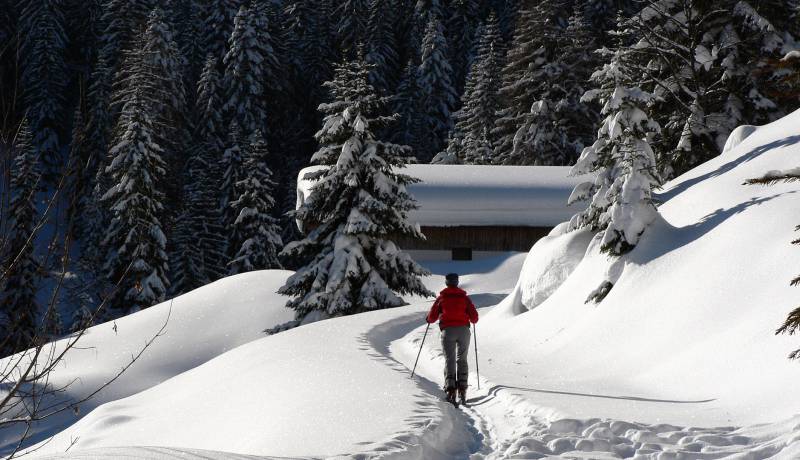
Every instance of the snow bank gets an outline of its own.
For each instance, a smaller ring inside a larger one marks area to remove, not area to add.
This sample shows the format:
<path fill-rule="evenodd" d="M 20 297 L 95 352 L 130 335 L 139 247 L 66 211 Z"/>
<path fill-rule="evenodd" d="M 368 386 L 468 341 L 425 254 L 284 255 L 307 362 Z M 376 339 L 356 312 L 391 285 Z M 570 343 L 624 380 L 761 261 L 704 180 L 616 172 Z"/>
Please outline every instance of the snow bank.
<path fill-rule="evenodd" d="M 740 145 L 744 140 L 755 132 L 760 127 L 751 125 L 743 125 L 734 129 L 730 134 L 724 146 L 722 154 L 726 154 Z"/>
<path fill-rule="evenodd" d="M 156 385 L 197 366 L 240 345 L 264 336 L 263 330 L 293 319 L 292 312 L 284 308 L 286 298 L 275 293 L 291 272 L 276 270 L 250 273 L 228 277 L 176 298 L 173 302 L 166 302 L 117 320 L 92 327 L 51 375 L 50 382 L 54 387 L 69 385 L 62 397 L 74 400 L 80 400 L 116 375 L 142 348 L 144 344 L 164 327 L 163 333 L 120 378 L 81 406 L 77 415 L 70 411 L 34 427 L 33 441 L 40 440 L 68 426 L 100 405 L 129 396 Z M 5 430 L 0 441 L 5 446 L 14 435 Z M 56 342 L 56 347 L 63 346 L 63 342 Z"/>
<path fill-rule="evenodd" d="M 573 177 L 568 176 L 571 167 L 510 166 L 455 165 L 410 165 L 402 172 L 422 181 L 408 187 L 421 208 L 410 213 L 410 219 L 424 226 L 459 226 L 474 225 L 533 226 L 552 227 L 568 219 L 582 209 L 580 204 L 568 206 L 567 201 L 575 186 L 587 180 L 587 176 Z M 304 169 L 298 174 L 298 207 L 309 196 L 313 182 L 302 180 L 306 173 L 320 169 L 316 166 Z"/>
<path fill-rule="evenodd" d="M 789 264 L 800 205 L 795 184 L 782 184 L 770 187 L 741 185 L 747 179 L 761 176 L 767 171 L 795 168 L 800 154 L 800 111 L 752 132 L 744 143 L 667 184 L 659 195 L 661 217 L 646 231 L 636 249 L 623 259 L 613 260 L 600 253 L 597 241 L 591 241 L 585 256 L 562 284 L 557 273 L 554 291 L 536 289 L 554 259 L 570 254 L 568 237 L 554 237 L 533 248 L 515 292 L 503 306 L 518 316 L 492 315 L 484 324 L 483 356 L 493 356 L 484 373 L 507 385 L 548 390 L 536 397 L 539 403 L 578 417 L 598 416 L 654 422 L 671 422 L 706 426 L 774 422 L 800 413 L 800 365 L 785 358 L 799 344 L 796 337 L 774 336 L 774 330 L 797 303 L 798 290 L 788 285 L 797 272 L 797 264 Z M 585 303 L 588 295 L 606 281 L 614 286 L 601 304 Z M 529 312 L 525 305 L 539 305 Z"/>
<path fill-rule="evenodd" d="M 120 454 L 150 458 L 177 456 L 192 458 L 203 455 L 198 449 L 210 451 L 207 458 L 222 458 L 234 454 L 278 456 L 326 456 L 361 453 L 365 459 L 407 449 L 419 450 L 418 458 L 452 459 L 448 451 L 429 452 L 424 446 L 451 437 L 449 420 L 443 418 L 436 389 L 409 379 L 407 369 L 382 352 L 390 343 L 422 324 L 431 302 L 427 299 L 408 299 L 416 305 L 318 322 L 267 337 L 260 330 L 291 318 L 290 312 L 282 308 L 286 298 L 274 294 L 290 272 L 266 270 L 228 278 L 176 299 L 167 332 L 121 380 L 92 405 L 105 403 L 71 426 L 50 426 L 50 431 L 61 431 L 36 453 L 55 459 L 71 445 L 69 458 L 113 458 Z M 127 350 L 143 342 L 162 325 L 169 305 L 163 304 L 117 321 L 119 334 L 126 338 L 119 342 L 107 324 L 92 328 L 87 345 L 97 346 L 98 356 L 90 353 L 68 357 L 69 376 L 84 373 L 94 381 L 110 376 L 129 355 Z M 478 261 L 422 263 L 435 274 L 423 280 L 430 289 L 439 290 L 444 286 L 444 274 L 453 271 L 462 273 L 462 282 L 478 305 L 491 305 L 512 289 L 526 254 L 509 253 Z M 58 381 L 70 377 L 58 370 Z M 161 446 L 151 451 L 144 446 Z"/>

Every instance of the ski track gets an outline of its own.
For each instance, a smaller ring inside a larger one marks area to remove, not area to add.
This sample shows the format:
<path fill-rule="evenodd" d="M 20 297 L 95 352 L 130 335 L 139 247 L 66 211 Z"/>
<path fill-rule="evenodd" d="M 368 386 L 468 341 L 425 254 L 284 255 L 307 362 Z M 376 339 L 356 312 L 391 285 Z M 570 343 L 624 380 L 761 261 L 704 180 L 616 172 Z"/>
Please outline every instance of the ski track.
<path fill-rule="evenodd" d="M 554 410 L 537 406 L 531 398 L 523 395 L 524 389 L 495 385 L 482 377 L 480 392 L 472 384 L 470 390 L 473 394 L 466 407 L 456 408 L 444 401 L 438 374 L 442 359 L 433 326 L 429 332 L 415 377 L 420 388 L 426 395 L 420 403 L 438 410 L 426 423 L 414 425 L 410 433 L 398 435 L 397 439 L 382 448 L 354 455 L 349 458 L 436 459 L 442 458 L 479 460 L 560 458 L 567 459 L 615 459 L 652 460 L 731 459 L 748 460 L 794 458 L 787 447 L 800 439 L 800 424 L 796 424 L 787 434 L 780 435 L 771 430 L 758 431 L 758 427 L 741 428 L 729 426 L 708 428 L 675 426 L 666 424 L 647 424 L 600 418 L 584 419 L 560 418 Z M 405 378 L 409 378 L 425 329 L 420 323 L 420 313 L 396 318 L 375 327 L 362 336 L 361 342 L 369 346 L 372 357 L 389 365 Z M 397 445 L 399 439 L 405 446 Z"/>

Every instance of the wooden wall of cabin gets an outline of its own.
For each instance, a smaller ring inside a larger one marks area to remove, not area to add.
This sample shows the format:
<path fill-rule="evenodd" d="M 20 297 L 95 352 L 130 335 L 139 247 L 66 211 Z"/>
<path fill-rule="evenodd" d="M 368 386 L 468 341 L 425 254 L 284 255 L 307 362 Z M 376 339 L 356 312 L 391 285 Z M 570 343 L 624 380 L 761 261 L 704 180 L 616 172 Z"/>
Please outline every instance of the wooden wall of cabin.
<path fill-rule="evenodd" d="M 395 239 L 399 247 L 405 250 L 450 250 L 458 248 L 469 248 L 475 251 L 511 251 L 528 252 L 535 242 L 549 233 L 553 227 L 499 226 L 471 226 L 431 227 L 423 226 L 421 229 L 426 238 L 423 242 L 402 237 Z"/>

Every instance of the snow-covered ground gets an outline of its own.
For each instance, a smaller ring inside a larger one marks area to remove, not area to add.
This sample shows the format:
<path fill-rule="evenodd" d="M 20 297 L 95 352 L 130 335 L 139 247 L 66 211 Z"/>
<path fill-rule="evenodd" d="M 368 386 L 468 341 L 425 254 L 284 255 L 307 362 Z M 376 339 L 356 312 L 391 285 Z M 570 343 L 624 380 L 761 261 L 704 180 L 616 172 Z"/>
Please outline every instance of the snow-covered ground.
<path fill-rule="evenodd" d="M 473 367 L 470 407 L 458 411 L 440 400 L 441 362 L 436 328 L 430 329 L 415 380 L 408 377 L 425 330 L 423 317 L 430 300 L 413 298 L 411 306 L 319 322 L 265 338 L 260 330 L 291 318 L 274 292 L 288 272 L 259 272 L 223 280 L 175 300 L 166 332 L 134 367 L 77 416 L 43 427 L 42 435 L 59 432 L 35 454 L 55 458 L 99 458 L 237 458 L 233 454 L 262 456 L 388 458 L 479 458 L 800 459 L 800 365 L 784 358 L 799 345 L 798 338 L 772 335 L 800 295 L 788 282 L 799 272 L 791 244 L 800 209 L 795 183 L 769 187 L 741 185 L 747 179 L 797 166 L 800 153 L 800 112 L 739 138 L 725 154 L 670 182 L 659 195 L 661 218 L 648 230 L 635 250 L 618 262 L 601 255 L 590 234 L 554 234 L 536 244 L 529 254 L 506 255 L 474 262 L 434 262 L 428 286 L 439 287 L 445 272 L 472 273 L 462 283 L 482 305 L 500 304 L 483 310 L 477 328 L 481 379 L 478 391 Z M 118 321 L 92 329 L 85 344 L 94 348 L 77 352 L 55 376 L 64 383 L 80 373 L 84 381 L 70 389 L 77 394 L 108 377 L 140 343 L 159 329 L 171 308 L 168 302 Z M 606 280 L 615 286 L 600 304 L 585 303 L 588 295 Z"/>

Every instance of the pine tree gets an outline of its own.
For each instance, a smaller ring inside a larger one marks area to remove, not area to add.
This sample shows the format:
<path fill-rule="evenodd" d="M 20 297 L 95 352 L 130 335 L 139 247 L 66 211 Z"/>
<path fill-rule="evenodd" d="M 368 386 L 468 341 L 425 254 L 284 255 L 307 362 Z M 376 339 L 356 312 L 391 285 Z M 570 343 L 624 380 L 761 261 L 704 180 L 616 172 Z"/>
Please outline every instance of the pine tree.
<path fill-rule="evenodd" d="M 111 97 L 111 72 L 103 58 L 99 57 L 91 74 L 88 95 L 88 116 L 84 149 L 87 159 L 85 166 L 86 174 L 91 175 L 87 180 L 88 195 L 84 209 L 85 219 L 80 233 L 83 244 L 81 263 L 91 271 L 98 271 L 103 263 L 104 251 L 101 246 L 110 218 L 101 201 L 102 197 L 109 188 L 109 182 L 105 172 L 108 162 L 109 140 L 113 126 L 112 117 L 109 108 Z"/>
<path fill-rule="evenodd" d="M 370 76 L 370 83 L 382 94 L 387 94 L 395 87 L 396 81 L 395 76 L 399 70 L 398 65 L 399 57 L 393 27 L 394 27 L 396 8 L 392 2 L 387 0 L 369 0 L 369 19 L 367 24 L 366 43 L 366 60 L 374 66 Z"/>
<path fill-rule="evenodd" d="M 99 56 L 111 70 L 112 75 L 119 70 L 125 53 L 137 47 L 136 38 L 144 28 L 148 18 L 155 5 L 155 0 L 108 0 L 103 4 L 101 21 L 104 26 L 102 37 L 102 47 L 99 51 Z"/>
<path fill-rule="evenodd" d="M 21 52 L 25 58 L 22 62 L 22 79 L 25 102 L 27 107 L 26 116 L 30 124 L 33 145 L 37 150 L 37 156 L 45 166 L 47 175 L 54 180 L 60 166 L 59 151 L 60 146 L 59 135 L 63 121 L 62 114 L 64 110 L 67 69 L 65 61 L 65 50 L 67 46 L 65 27 L 63 0 L 27 0 L 22 3 L 20 19 Z"/>
<path fill-rule="evenodd" d="M 597 133 L 597 140 L 590 146 L 584 149 L 577 163 L 572 169 L 573 174 L 597 173 L 595 181 L 584 183 L 576 187 L 569 201 L 591 200 L 587 209 L 572 217 L 569 228 L 589 227 L 593 230 L 603 232 L 601 250 L 614 255 L 622 255 L 634 247 L 649 224 L 656 218 L 657 212 L 652 199 L 652 190 L 660 185 L 661 180 L 657 173 L 654 153 L 649 143 L 660 130 L 659 124 L 650 119 L 645 111 L 646 107 L 654 101 L 653 95 L 630 85 L 636 74 L 626 74 L 625 50 L 618 50 L 606 65 L 592 77 L 600 89 L 588 93 L 586 98 L 598 100 L 603 106 L 602 113 L 605 117 Z"/>
<path fill-rule="evenodd" d="M 206 54 L 210 54 L 221 64 L 228 51 L 228 41 L 234 26 L 234 19 L 241 6 L 245 4 L 244 0 L 208 0 L 206 11 L 205 20 L 203 28 L 204 35 L 201 40 Z"/>
<path fill-rule="evenodd" d="M 592 133 L 587 127 L 596 125 L 598 119 L 591 105 L 581 101 L 581 97 L 588 88 L 586 84 L 596 63 L 592 50 L 596 48 L 589 30 L 590 26 L 580 5 L 576 5 L 576 11 L 570 18 L 566 29 L 553 29 L 556 48 L 546 54 L 553 56 L 543 65 L 531 81 L 532 94 L 536 99 L 528 113 L 520 117 L 521 124 L 513 138 L 511 152 L 504 158 L 504 162 L 514 164 L 555 165 L 570 165 L 574 163 L 584 146 L 592 141 Z"/>
<path fill-rule="evenodd" d="M 235 19 L 234 29 L 229 40 L 229 50 L 224 59 L 225 68 L 224 83 L 228 91 L 223 110 L 228 120 L 236 120 L 246 137 L 258 130 L 264 130 L 266 126 L 266 96 L 264 84 L 278 81 L 275 70 L 278 66 L 273 49 L 270 44 L 271 39 L 267 30 L 262 25 L 266 18 L 262 17 L 263 11 L 259 8 L 242 6 Z"/>
<path fill-rule="evenodd" d="M 37 285 L 39 278 L 39 264 L 34 253 L 35 227 L 37 223 L 37 213 L 35 199 L 39 178 L 37 171 L 37 151 L 33 143 L 33 137 L 27 122 L 23 121 L 15 140 L 14 149 L 14 162 L 11 171 L 10 190 L 12 194 L 9 209 L 10 222 L 8 239 L 4 246 L 4 252 L 0 266 L 0 355 L 5 356 L 28 348 L 37 334 L 38 304 L 36 300 Z"/>
<path fill-rule="evenodd" d="M 344 56 L 354 56 L 357 51 L 357 47 L 365 42 L 369 9 L 369 0 L 340 0 L 335 13 L 337 20 L 337 40 L 341 51 Z"/>
<path fill-rule="evenodd" d="M 505 67 L 502 72 L 503 80 L 500 90 L 501 108 L 498 114 L 496 125 L 492 132 L 496 139 L 495 156 L 497 162 L 505 164 L 533 164 L 537 161 L 529 155 L 522 155 L 519 149 L 514 153 L 514 140 L 525 119 L 529 118 L 535 103 L 540 100 L 541 92 L 553 83 L 548 75 L 550 65 L 560 53 L 558 46 L 558 37 L 563 26 L 564 6 L 560 0 L 548 0 L 539 2 L 526 2 L 518 17 L 518 25 L 509 48 Z"/>
<path fill-rule="evenodd" d="M 226 260 L 225 250 L 226 246 L 219 203 L 221 165 L 225 144 L 221 105 L 223 89 L 216 59 L 209 53 L 198 83 L 194 147 L 186 166 L 183 196 L 183 210 L 176 227 L 174 238 L 175 256 L 171 258 L 174 271 L 172 288 L 175 294 L 186 292 L 224 277 Z"/>
<path fill-rule="evenodd" d="M 737 0 L 709 3 L 686 0 L 681 2 L 648 5 L 638 14 L 620 24 L 618 33 L 635 46 L 628 49 L 632 63 L 640 74 L 638 85 L 658 95 L 659 101 L 652 110 L 663 129 L 656 155 L 662 175 L 668 178 L 681 173 L 717 155 L 723 147 L 729 133 L 739 124 L 766 124 L 796 107 L 781 107 L 767 95 L 774 84 L 771 73 L 765 71 L 767 62 L 782 57 L 784 48 L 795 39 L 784 29 L 776 28 L 775 24 L 793 28 L 786 24 L 782 10 L 772 10 L 765 4 Z"/>
<path fill-rule="evenodd" d="M 228 138 L 222 160 L 222 179 L 220 199 L 220 208 L 222 216 L 223 228 L 227 230 L 231 228 L 235 222 L 236 216 L 230 203 L 237 199 L 235 185 L 242 179 L 243 147 L 242 133 L 238 123 L 234 120 L 230 125 L 228 131 Z"/>
<path fill-rule="evenodd" d="M 794 168 L 786 171 L 772 171 L 761 177 L 746 181 L 746 184 L 754 184 L 771 185 L 783 182 L 795 182 L 800 181 L 800 168 Z M 791 311 L 782 325 L 776 330 L 776 334 L 787 334 L 792 335 L 800 331 L 800 306 Z M 789 359 L 800 359 L 800 348 L 790 353 Z M 800 275 L 790 281 L 791 286 L 796 286 L 800 285 Z M 792 240 L 791 244 L 800 245 L 800 238 Z M 800 224 L 794 229 L 800 232 Z"/>
<path fill-rule="evenodd" d="M 412 155 L 419 155 L 423 149 L 425 140 L 423 133 L 423 115 L 424 111 L 423 100 L 424 96 L 418 82 L 418 66 L 410 59 L 404 70 L 402 78 L 398 87 L 394 105 L 394 112 L 398 114 L 398 119 L 394 124 L 395 128 L 393 133 L 392 141 L 401 145 L 409 145 Z"/>
<path fill-rule="evenodd" d="M 421 60 L 419 70 L 419 84 L 422 90 L 425 110 L 423 125 L 423 136 L 427 141 L 424 148 L 416 154 L 421 161 L 430 161 L 434 153 L 440 151 L 449 132 L 453 127 L 452 112 L 457 96 L 451 80 L 452 69 L 448 61 L 448 50 L 441 23 L 436 17 L 432 16 L 427 25 L 422 47 Z"/>
<path fill-rule="evenodd" d="M 480 9 L 480 2 L 476 0 L 452 0 L 450 7 L 450 13 L 447 23 L 447 40 L 450 45 L 450 62 L 453 69 L 453 82 L 457 94 L 463 94 L 465 82 L 474 57 L 473 52 L 475 48 L 475 38 L 480 36 L 476 33 L 478 28 Z"/>
<path fill-rule="evenodd" d="M 108 304 L 113 316 L 137 311 L 163 300 L 169 285 L 167 277 L 168 269 L 167 242 L 159 216 L 164 213 L 162 185 L 166 172 L 166 165 L 162 158 L 163 148 L 157 144 L 154 123 L 151 117 L 147 98 L 140 94 L 148 89 L 144 86 L 129 97 L 124 105 L 113 144 L 110 150 L 111 161 L 105 172 L 110 175 L 112 186 L 102 198 L 113 216 L 104 243 L 108 250 L 106 268 L 107 278 L 113 283 L 119 282 L 119 288 Z"/>
<path fill-rule="evenodd" d="M 273 196 L 276 184 L 272 179 L 272 173 L 266 165 L 268 152 L 267 145 L 260 133 L 256 132 L 251 138 L 244 155 L 242 179 L 235 184 L 236 199 L 229 204 L 236 216 L 231 232 L 229 248 L 232 258 L 228 265 L 230 274 L 244 273 L 249 271 L 281 267 L 278 256 L 283 244 L 279 235 L 280 230 L 276 219 L 270 215 L 275 203 Z"/>
<path fill-rule="evenodd" d="M 449 163 L 492 164 L 494 139 L 491 132 L 496 120 L 496 114 L 499 109 L 499 77 L 503 55 L 497 17 L 491 13 L 485 26 L 479 28 L 477 56 L 473 63 L 466 85 L 462 101 L 462 107 L 455 115 L 456 125 L 448 141 L 448 147 L 444 154 L 438 155 L 434 162 Z"/>
<path fill-rule="evenodd" d="M 416 206 L 404 186 L 414 181 L 411 177 L 395 172 L 404 165 L 407 148 L 378 140 L 374 136 L 375 129 L 391 119 L 378 113 L 388 100 L 378 96 L 368 81 L 370 66 L 361 59 L 338 65 L 335 79 L 325 85 L 331 90 L 333 102 L 319 106 L 325 115 L 323 127 L 316 135 L 321 147 L 311 160 L 327 168 L 305 177 L 316 181 L 310 197 L 295 214 L 298 219 L 316 226 L 305 239 L 288 244 L 281 255 L 302 265 L 278 292 L 295 297 L 286 304 L 296 311 L 296 319 L 309 321 L 317 319 L 403 305 L 404 301 L 395 293 L 431 295 L 418 277 L 427 273 L 389 239 L 397 234 L 422 239 L 418 228 L 407 220 L 407 213 Z"/>

